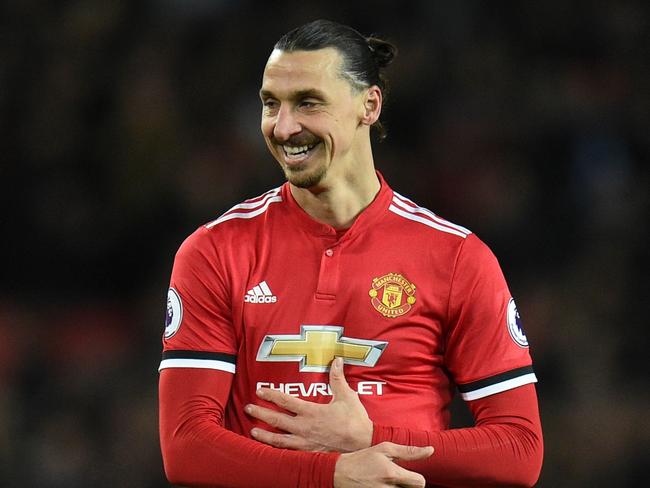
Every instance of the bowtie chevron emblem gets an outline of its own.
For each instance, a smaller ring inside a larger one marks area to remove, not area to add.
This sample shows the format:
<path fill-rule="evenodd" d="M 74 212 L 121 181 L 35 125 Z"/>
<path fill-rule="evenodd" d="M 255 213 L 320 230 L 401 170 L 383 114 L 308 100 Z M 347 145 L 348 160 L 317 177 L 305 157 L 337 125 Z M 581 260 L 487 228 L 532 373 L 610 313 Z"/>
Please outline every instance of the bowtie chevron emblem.
<path fill-rule="evenodd" d="M 265 336 L 258 351 L 257 361 L 288 362 L 299 362 L 299 372 L 327 372 L 332 361 L 336 357 L 342 357 L 345 364 L 372 367 L 376 364 L 389 342 L 377 341 L 346 337 L 343 336 L 344 327 L 327 325 L 302 325 L 300 335 L 283 335 L 277 334 Z"/>

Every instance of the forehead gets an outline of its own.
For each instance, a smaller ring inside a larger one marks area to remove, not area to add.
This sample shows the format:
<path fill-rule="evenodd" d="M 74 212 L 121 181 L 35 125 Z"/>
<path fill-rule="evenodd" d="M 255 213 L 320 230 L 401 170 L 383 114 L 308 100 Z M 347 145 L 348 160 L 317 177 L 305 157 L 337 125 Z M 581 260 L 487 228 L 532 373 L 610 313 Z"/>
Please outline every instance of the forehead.
<path fill-rule="evenodd" d="M 333 84 L 348 83 L 340 77 L 340 68 L 342 60 L 340 53 L 335 48 L 326 48 L 321 50 L 288 52 L 275 49 L 271 54 L 268 60 L 264 71 L 261 90 L 274 92 L 283 90 L 306 89 L 316 88 L 323 89 Z"/>

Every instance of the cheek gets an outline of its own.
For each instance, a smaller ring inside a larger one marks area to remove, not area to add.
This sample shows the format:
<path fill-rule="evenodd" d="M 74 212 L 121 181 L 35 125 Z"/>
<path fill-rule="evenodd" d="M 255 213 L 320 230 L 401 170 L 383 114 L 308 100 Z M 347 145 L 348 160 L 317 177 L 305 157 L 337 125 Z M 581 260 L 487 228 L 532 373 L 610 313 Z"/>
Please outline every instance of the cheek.
<path fill-rule="evenodd" d="M 357 126 L 357 122 L 356 118 L 352 115 L 340 118 L 337 122 L 335 126 L 334 137 L 343 143 L 348 144 L 354 139 Z"/>
<path fill-rule="evenodd" d="M 265 118 L 264 117 L 261 121 L 261 131 L 264 136 L 264 137 L 269 138 L 273 136 L 273 123 L 272 121 Z"/>

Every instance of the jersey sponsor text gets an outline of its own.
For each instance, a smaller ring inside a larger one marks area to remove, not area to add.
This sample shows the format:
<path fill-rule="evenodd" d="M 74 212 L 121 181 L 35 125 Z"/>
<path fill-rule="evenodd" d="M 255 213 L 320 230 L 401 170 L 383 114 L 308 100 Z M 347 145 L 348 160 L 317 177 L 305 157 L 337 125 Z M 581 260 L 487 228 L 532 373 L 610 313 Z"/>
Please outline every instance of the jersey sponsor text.
<path fill-rule="evenodd" d="M 257 389 L 264 388 L 268 388 L 280 391 L 291 396 L 311 397 L 324 396 L 332 396 L 332 392 L 329 384 L 325 383 L 285 383 L 257 382 Z M 382 396 L 384 393 L 384 386 L 387 382 L 375 381 L 360 381 L 356 385 L 352 384 L 349 386 L 360 395 L 371 395 Z"/>

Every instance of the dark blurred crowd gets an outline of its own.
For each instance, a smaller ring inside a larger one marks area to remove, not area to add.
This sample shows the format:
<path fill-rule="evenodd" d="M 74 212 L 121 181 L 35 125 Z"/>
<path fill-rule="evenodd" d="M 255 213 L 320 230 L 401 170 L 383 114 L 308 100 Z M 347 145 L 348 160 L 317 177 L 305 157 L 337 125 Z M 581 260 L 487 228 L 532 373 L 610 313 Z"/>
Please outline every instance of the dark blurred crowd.
<path fill-rule="evenodd" d="M 157 439 L 157 374 L 167 286 L 174 253 L 184 237 L 234 204 L 283 182 L 282 174 L 266 151 L 259 130 L 259 88 L 263 66 L 274 42 L 289 29 L 316 18 L 330 18 L 391 39 L 401 50 L 388 74 L 392 86 L 383 115 L 389 138 L 375 146 L 375 161 L 395 190 L 477 233 L 498 256 L 522 315 L 535 363 L 546 444 L 545 463 L 539 487 L 650 487 L 650 446 L 647 302 L 649 284 L 650 51 L 649 4 L 643 0 L 515 2 L 362 1 L 344 3 L 234 0 L 62 1 L 9 0 L 0 4 L 0 234 L 3 259 L 0 286 L 0 486 L 52 488 L 103 487 L 157 488 L 166 486 Z"/>

